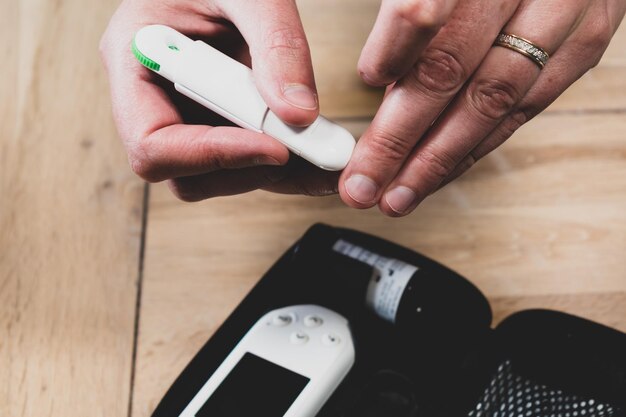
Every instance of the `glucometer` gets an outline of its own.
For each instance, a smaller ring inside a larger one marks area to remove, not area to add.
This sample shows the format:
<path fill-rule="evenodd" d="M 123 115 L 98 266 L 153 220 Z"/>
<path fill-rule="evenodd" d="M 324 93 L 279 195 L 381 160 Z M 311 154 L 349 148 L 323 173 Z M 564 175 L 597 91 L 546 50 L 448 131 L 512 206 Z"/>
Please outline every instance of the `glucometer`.
<path fill-rule="evenodd" d="M 317 305 L 297 305 L 274 310 L 266 314 L 257 321 L 205 383 L 178 417 L 250 417 L 255 415 L 271 417 L 314 417 L 346 375 L 354 363 L 355 352 L 347 320 L 335 312 Z"/>
<path fill-rule="evenodd" d="M 391 242 L 353 230 L 317 224 L 310 229 L 278 259 L 183 370 L 154 411 L 151 417 L 407 417 L 430 416 L 500 417 L 504 415 L 531 417 L 624 417 L 626 409 L 626 334 L 555 310 L 527 310 L 515 313 L 492 328 L 491 308 L 484 295 L 466 279 L 433 260 Z"/>
<path fill-rule="evenodd" d="M 320 115 L 309 127 L 295 127 L 284 123 L 270 110 L 256 88 L 252 72 L 249 68 L 205 43 L 201 41 L 195 41 L 169 27 L 161 25 L 151 25 L 138 30 L 132 44 L 132 50 L 137 59 L 146 67 L 173 82 L 177 91 L 197 102 L 241 127 L 269 135 L 282 143 L 291 151 L 317 166 L 327 170 L 341 170 L 347 165 L 355 145 L 355 139 L 347 130 Z"/>

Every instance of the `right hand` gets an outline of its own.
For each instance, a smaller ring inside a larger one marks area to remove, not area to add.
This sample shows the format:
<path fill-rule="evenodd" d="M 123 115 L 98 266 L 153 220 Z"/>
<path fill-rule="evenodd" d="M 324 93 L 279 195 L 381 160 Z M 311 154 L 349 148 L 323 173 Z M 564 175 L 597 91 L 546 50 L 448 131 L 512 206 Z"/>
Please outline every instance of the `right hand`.
<path fill-rule="evenodd" d="M 338 173 L 326 172 L 296 158 L 288 164 L 289 152 L 283 145 L 266 135 L 235 127 L 211 127 L 218 118 L 208 110 L 180 95 L 168 84 L 137 62 L 130 50 L 131 42 L 137 30 L 148 24 L 165 24 L 191 37 L 204 40 L 231 56 L 252 66 L 257 88 L 272 111 L 288 124 L 302 126 L 312 123 L 320 113 L 309 49 L 294 0 L 266 0 L 262 2 L 241 0 L 216 0 L 201 2 L 189 0 L 124 0 L 114 15 L 101 40 L 101 55 L 109 76 L 114 118 L 126 148 L 132 169 L 142 178 L 151 182 L 167 180 L 175 195 L 185 201 L 196 201 L 216 196 L 236 194 L 262 188 L 278 192 L 320 195 L 337 192 Z"/>

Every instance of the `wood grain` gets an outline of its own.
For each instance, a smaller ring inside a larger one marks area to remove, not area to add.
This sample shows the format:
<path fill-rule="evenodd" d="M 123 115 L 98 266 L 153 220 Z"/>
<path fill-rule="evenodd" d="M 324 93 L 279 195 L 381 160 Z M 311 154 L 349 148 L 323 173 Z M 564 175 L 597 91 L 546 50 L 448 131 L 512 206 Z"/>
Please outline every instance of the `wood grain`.
<path fill-rule="evenodd" d="M 378 12 L 379 0 L 299 0 L 298 4 L 303 23 L 310 45 L 322 112 L 329 117 L 368 117 L 374 114 L 382 97 L 383 89 L 369 87 L 361 81 L 356 68 L 360 54 Z"/>
<path fill-rule="evenodd" d="M 491 299 L 496 321 L 524 308 L 554 308 L 583 316 L 626 331 L 626 118 L 626 29 L 623 24 L 601 63 L 500 149 L 479 163 L 470 173 L 429 199 L 410 217 L 394 220 L 383 217 L 375 210 L 348 210 L 336 197 L 318 198 L 275 195 L 261 192 L 191 204 L 177 202 L 162 184 L 151 188 L 141 301 L 138 294 L 144 186 L 130 171 L 110 118 L 107 87 L 97 54 L 97 41 L 117 2 L 84 3 L 76 0 L 3 2 L 0 24 L 3 65 L 0 85 L 0 341 L 0 416 L 20 417 L 149 416 L 170 383 L 274 260 L 315 221 L 352 227 L 396 241 L 446 263 L 474 281 Z M 380 103 L 382 90 L 366 87 L 355 72 L 359 54 L 377 13 L 379 0 L 298 0 L 311 46 L 323 113 L 338 119 L 359 136 Z M 134 325 L 140 317 L 137 362 L 133 362 Z"/>
<path fill-rule="evenodd" d="M 99 37 L 115 5 L 113 1 L 96 2 L 86 7 L 82 1 L 29 1 L 3 2 L 0 29 L 3 59 L 0 83 L 0 318 L 0 416 L 12 417 L 127 416 L 129 402 L 143 196 L 143 184 L 131 174 L 111 121 L 107 87 L 97 51 Z"/>

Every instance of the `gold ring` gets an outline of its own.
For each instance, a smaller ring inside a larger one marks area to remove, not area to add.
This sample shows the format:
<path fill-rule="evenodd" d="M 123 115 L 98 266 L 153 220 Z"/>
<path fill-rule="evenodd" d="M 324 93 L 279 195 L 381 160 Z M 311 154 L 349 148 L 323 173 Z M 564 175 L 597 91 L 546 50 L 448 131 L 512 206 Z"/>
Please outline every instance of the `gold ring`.
<path fill-rule="evenodd" d="M 528 40 L 518 36 L 502 32 L 498 36 L 493 46 L 500 46 L 508 48 L 524 55 L 528 57 L 542 69 L 548 61 L 549 55 L 544 49 L 534 44 Z"/>

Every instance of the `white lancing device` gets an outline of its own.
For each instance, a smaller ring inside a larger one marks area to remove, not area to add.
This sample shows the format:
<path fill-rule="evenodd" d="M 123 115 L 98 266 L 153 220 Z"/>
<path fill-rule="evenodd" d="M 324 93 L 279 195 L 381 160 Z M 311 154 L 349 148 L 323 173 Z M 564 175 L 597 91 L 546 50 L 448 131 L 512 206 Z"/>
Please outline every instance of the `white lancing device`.
<path fill-rule="evenodd" d="M 136 33 L 133 43 L 133 51 L 142 64 L 174 83 L 176 90 L 241 127 L 269 135 L 282 143 L 291 151 L 317 166 L 327 170 L 341 170 L 347 165 L 355 145 L 355 139 L 347 130 L 320 115 L 310 126 L 304 128 L 291 126 L 283 122 L 270 110 L 258 91 L 255 84 L 252 72 L 249 68 L 201 41 L 195 41 L 169 27 L 161 25 L 151 25 L 141 29 Z"/>

